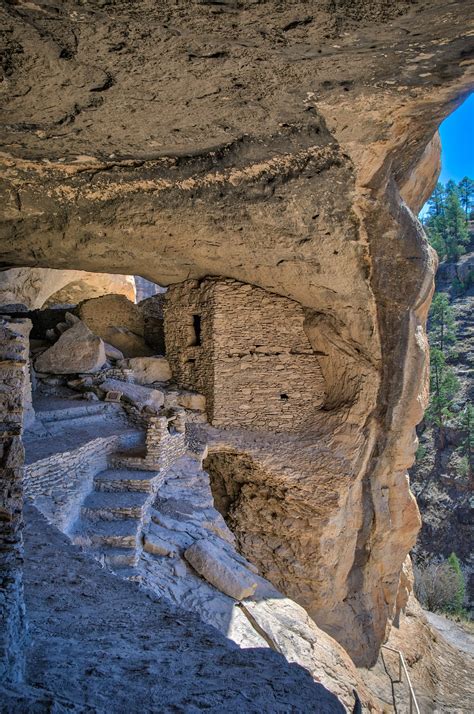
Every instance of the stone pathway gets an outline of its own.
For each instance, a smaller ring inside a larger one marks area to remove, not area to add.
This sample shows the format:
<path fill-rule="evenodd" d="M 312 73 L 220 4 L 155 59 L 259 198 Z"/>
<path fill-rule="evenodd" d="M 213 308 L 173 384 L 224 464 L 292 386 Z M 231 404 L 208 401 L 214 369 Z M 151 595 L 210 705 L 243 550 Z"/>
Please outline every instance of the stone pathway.
<path fill-rule="evenodd" d="M 159 472 L 136 471 L 123 469 L 109 468 L 94 476 L 94 489 L 86 498 L 81 508 L 80 517 L 74 527 L 72 537 L 74 543 L 91 548 L 94 555 L 125 577 L 133 577 L 136 573 L 122 569 L 136 566 L 141 550 L 141 534 L 156 492 L 163 479 L 163 475 Z"/>
<path fill-rule="evenodd" d="M 30 630 L 30 645 L 27 655 L 26 688 L 8 691 L 0 689 L 3 712 L 150 712 L 190 714 L 203 711 L 213 714 L 286 714 L 295 713 L 342 714 L 344 709 L 335 696 L 314 681 L 302 667 L 289 663 L 280 655 L 268 649 L 243 650 L 188 612 L 176 608 L 151 593 L 139 589 L 137 584 L 115 577 L 53 527 L 31 505 L 25 508 L 25 594 Z"/>

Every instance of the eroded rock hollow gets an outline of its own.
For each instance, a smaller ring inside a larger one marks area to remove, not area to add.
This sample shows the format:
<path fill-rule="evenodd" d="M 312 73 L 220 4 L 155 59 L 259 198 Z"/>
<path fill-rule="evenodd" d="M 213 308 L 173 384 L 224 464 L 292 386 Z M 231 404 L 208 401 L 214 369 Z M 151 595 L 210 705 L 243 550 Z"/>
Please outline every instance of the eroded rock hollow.
<path fill-rule="evenodd" d="M 438 124 L 467 94 L 473 78 L 465 30 L 472 7 L 468 1 L 446 2 L 275 2 L 100 2 L 67 0 L 60 3 L 6 3 L 0 9 L 4 55 L 0 248 L 2 266 L 137 274 L 164 286 L 218 277 L 258 288 L 294 304 L 322 387 L 300 381 L 301 403 L 313 392 L 315 409 L 292 430 L 227 423 L 210 439 L 208 461 L 216 499 L 243 552 L 272 583 L 295 600 L 362 665 L 373 663 L 395 612 L 402 565 L 416 538 L 420 517 L 406 475 L 416 449 L 414 427 L 422 416 L 427 394 L 427 350 L 424 326 L 431 296 L 436 260 L 415 215 L 435 183 L 439 165 Z M 288 395 L 285 386 L 294 376 L 281 371 L 281 395 Z"/>

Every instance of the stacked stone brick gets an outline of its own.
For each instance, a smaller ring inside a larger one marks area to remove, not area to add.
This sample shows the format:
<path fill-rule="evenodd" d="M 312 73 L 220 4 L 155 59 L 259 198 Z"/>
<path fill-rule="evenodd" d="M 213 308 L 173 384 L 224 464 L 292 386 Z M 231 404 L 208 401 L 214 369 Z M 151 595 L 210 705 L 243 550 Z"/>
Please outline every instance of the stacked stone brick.
<path fill-rule="evenodd" d="M 166 294 L 164 315 L 167 356 L 178 386 L 205 393 L 209 419 L 214 426 L 251 428 L 256 430 L 293 431 L 307 428 L 325 398 L 324 381 L 319 364 L 303 328 L 304 318 L 303 308 L 297 303 L 254 286 L 227 279 L 212 279 L 189 281 L 171 287 Z"/>
<path fill-rule="evenodd" d="M 154 465 L 156 469 L 164 471 L 171 467 L 171 465 L 185 454 L 186 450 L 185 425 L 181 414 L 179 411 L 173 418 L 157 416 L 149 418 L 146 439 L 146 457 L 150 464 Z"/>
<path fill-rule="evenodd" d="M 171 416 L 146 416 L 146 441 L 144 453 L 137 456 L 120 455 L 112 460 L 116 466 L 127 468 L 156 471 L 166 471 L 177 460 L 187 452 L 184 411 L 182 413 L 178 411 Z"/>
<path fill-rule="evenodd" d="M 163 315 L 165 294 L 158 294 L 143 300 L 138 304 L 138 308 L 144 320 L 144 336 L 147 344 L 154 350 L 156 354 L 165 354 L 165 343 L 163 321 Z"/>
<path fill-rule="evenodd" d="M 22 580 L 23 549 L 21 532 L 22 522 L 22 477 L 24 454 L 21 438 L 24 415 L 24 397 L 25 385 L 28 374 L 28 321 L 2 318 L 0 322 L 0 428 L 1 432 L 0 455 L 0 650 L 0 681 L 18 681 L 22 678 L 24 641 L 26 628 Z"/>

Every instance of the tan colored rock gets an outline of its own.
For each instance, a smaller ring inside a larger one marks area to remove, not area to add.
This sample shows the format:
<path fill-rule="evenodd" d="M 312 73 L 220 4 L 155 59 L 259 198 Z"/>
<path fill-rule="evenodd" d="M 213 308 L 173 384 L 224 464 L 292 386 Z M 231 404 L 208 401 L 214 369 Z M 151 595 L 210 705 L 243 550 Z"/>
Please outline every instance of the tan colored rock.
<path fill-rule="evenodd" d="M 106 342 L 104 342 L 106 356 L 110 359 L 117 361 L 123 360 L 124 356 L 120 350 Z"/>
<path fill-rule="evenodd" d="M 168 360 L 163 357 L 157 357 L 137 357 L 125 360 L 120 363 L 120 367 L 132 370 L 134 379 L 139 384 L 147 385 L 156 382 L 166 382 L 170 380 L 172 376 Z"/>
<path fill-rule="evenodd" d="M 104 344 L 103 340 L 93 334 L 83 322 L 78 322 L 62 334 L 54 345 L 40 355 L 35 362 L 35 371 L 56 374 L 65 374 L 97 372 L 104 366 L 106 359 Z"/>
<path fill-rule="evenodd" d="M 205 412 L 206 410 L 206 399 L 204 395 L 193 392 L 184 391 L 180 391 L 177 395 L 176 400 L 177 404 L 187 409 L 196 411 Z"/>
<path fill-rule="evenodd" d="M 152 532 L 148 532 L 144 537 L 144 544 L 143 546 L 145 551 L 154 555 L 169 556 L 176 555 L 176 549 L 171 545 Z"/>
<path fill-rule="evenodd" d="M 126 328 L 138 335 L 143 337 L 144 323 L 143 318 L 137 306 L 123 295 L 115 294 L 109 294 L 101 297 L 83 301 L 78 308 L 78 313 L 80 317 L 94 333 L 107 340 L 108 331 L 112 327 L 121 327 Z"/>
<path fill-rule="evenodd" d="M 153 352 L 151 348 L 145 343 L 144 339 L 126 328 L 120 327 L 110 327 L 107 333 L 107 342 L 113 346 L 121 352 L 123 356 L 129 358 L 147 356 L 151 356 Z"/>
<path fill-rule="evenodd" d="M 362 664 L 374 661 L 394 610 L 402 566 L 419 529 L 419 516 L 405 473 L 414 456 L 414 430 L 427 398 L 427 346 L 424 329 L 435 264 L 422 229 L 400 194 L 440 124 L 472 87 L 474 68 L 468 59 L 472 4 L 434 0 L 428 3 L 394 2 L 311 3 L 311 17 L 294 17 L 299 5 L 277 1 L 232 3 L 243 7 L 236 27 L 235 14 L 217 6 L 199 3 L 165 3 L 169 27 L 180 27 L 180 37 L 170 43 L 168 30 L 141 41 L 143 26 L 158 27 L 163 15 L 162 5 L 138 0 L 131 17 L 116 3 L 106 13 L 112 27 L 128 26 L 127 64 L 147 66 L 147 73 L 114 72 L 114 61 L 103 38 L 103 23 L 84 21 L 74 60 L 65 63 L 56 38 L 73 36 L 77 23 L 68 0 L 55 20 L 55 35 L 32 35 L 26 13 L 4 14 L 9 36 L 21 39 L 23 54 L 13 53 L 4 108 L 8 116 L 1 164 L 2 187 L 0 247 L 3 265 L 132 272 L 164 285 L 215 275 L 233 279 L 298 302 L 325 381 L 326 398 L 310 429 L 296 440 L 247 448 L 265 472 L 254 508 L 246 493 L 258 485 L 245 482 L 236 519 L 241 539 L 286 592 L 314 609 L 319 622 Z M 98 80 L 77 79 L 78 68 L 90 67 L 90 47 L 94 48 L 94 67 L 111 67 L 115 82 L 92 107 L 90 87 Z M 160 75 L 160 111 L 151 112 L 143 98 L 149 91 L 149 77 Z M 62 125 L 76 105 L 73 125 Z"/>
<path fill-rule="evenodd" d="M 238 600 L 242 600 L 253 595 L 257 587 L 257 580 L 254 574 L 226 553 L 223 549 L 220 549 L 207 540 L 203 539 L 196 542 L 185 551 L 184 556 L 189 564 L 204 578 L 222 592 Z"/>
<path fill-rule="evenodd" d="M 441 169 L 441 143 L 439 133 L 437 130 L 432 139 L 427 145 L 418 163 L 412 171 L 405 183 L 401 187 L 401 196 L 411 209 L 416 216 L 429 198 L 437 182 Z"/>
<path fill-rule="evenodd" d="M 108 379 L 100 384 L 100 388 L 103 392 L 118 391 L 122 393 L 124 400 L 134 404 L 137 408 L 142 409 L 146 406 L 157 410 L 163 406 L 164 402 L 164 394 L 160 390 L 154 389 L 144 386 L 113 379 Z"/>
<path fill-rule="evenodd" d="M 79 270 L 61 270 L 36 267 L 32 268 L 14 268 L 0 273 L 0 304 L 23 304 L 32 309 L 38 309 L 49 305 L 64 304 L 77 304 L 83 300 L 111 293 L 121 294 L 133 301 L 135 300 L 135 284 L 133 276 L 86 272 Z"/>

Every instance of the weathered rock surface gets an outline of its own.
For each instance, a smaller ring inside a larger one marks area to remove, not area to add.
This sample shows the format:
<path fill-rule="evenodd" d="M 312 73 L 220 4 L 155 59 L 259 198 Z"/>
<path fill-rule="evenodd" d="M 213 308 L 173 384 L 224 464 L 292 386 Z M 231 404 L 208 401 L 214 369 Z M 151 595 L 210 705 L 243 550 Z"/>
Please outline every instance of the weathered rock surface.
<path fill-rule="evenodd" d="M 164 395 L 162 391 L 144 386 L 113 379 L 107 379 L 100 384 L 100 388 L 103 392 L 114 391 L 118 391 L 122 393 L 124 400 L 129 402 L 141 410 L 145 407 L 151 407 L 158 410 L 164 403 Z"/>
<path fill-rule="evenodd" d="M 106 356 L 110 359 L 116 361 L 122 361 L 124 357 L 123 353 L 115 347 L 104 341 L 104 345 Z"/>
<path fill-rule="evenodd" d="M 196 542 L 185 551 L 184 556 L 190 565 L 204 578 L 222 592 L 237 600 L 242 600 L 253 595 L 257 587 L 257 582 L 254 576 L 244 567 L 210 542 L 204 539 Z"/>
<path fill-rule="evenodd" d="M 73 325 L 60 336 L 57 342 L 39 356 L 35 361 L 35 368 L 37 372 L 41 372 L 57 374 L 69 374 L 99 371 L 104 365 L 106 361 L 104 342 L 101 338 L 93 334 L 83 322 L 79 321 Z"/>
<path fill-rule="evenodd" d="M 155 382 L 166 382 L 170 380 L 172 376 L 169 364 L 167 359 L 163 357 L 137 357 L 121 361 L 119 366 L 123 368 L 132 370 L 134 380 L 139 384 L 146 385 Z"/>
<path fill-rule="evenodd" d="M 147 345 L 142 337 L 123 327 L 110 327 L 107 333 L 107 341 L 123 353 L 123 357 L 132 357 L 149 356 L 153 354 L 153 350 Z"/>
<path fill-rule="evenodd" d="M 31 309 L 37 309 L 45 306 L 59 304 L 77 304 L 83 300 L 111 293 L 121 294 L 133 301 L 135 300 L 135 285 L 133 276 L 86 272 L 77 270 L 61 270 L 42 268 L 14 268 L 0 273 L 0 304 L 22 304 Z"/>
<path fill-rule="evenodd" d="M 96 334 L 106 340 L 111 327 L 124 327 L 138 335 L 143 336 L 144 323 L 138 307 L 124 296 L 117 294 L 108 294 L 101 297 L 83 301 L 78 308 L 78 313 L 83 322 Z"/>
<path fill-rule="evenodd" d="M 302 607 L 285 597 L 256 572 L 255 566 L 236 551 L 236 540 L 214 505 L 208 475 L 194 458 L 185 457 L 177 461 L 166 474 L 154 503 L 149 526 L 144 535 L 145 549 L 138 568 L 145 585 L 162 597 L 199 614 L 202 619 L 245 648 L 268 647 L 284 655 L 287 660 L 301 665 L 338 697 L 351 712 L 354 703 L 353 689 L 357 690 L 365 711 L 378 711 L 374 700 L 347 654 L 333 639 L 317 627 Z M 222 586 L 228 580 L 218 577 L 212 586 L 211 581 L 220 565 L 224 563 L 234 572 L 244 574 L 246 583 L 258 584 L 254 594 L 240 603 L 222 591 Z M 211 542 L 214 546 L 204 552 L 212 554 L 206 561 L 209 565 L 210 579 L 203 578 L 186 562 L 186 553 L 197 544 Z M 147 548 L 148 540 L 154 545 Z"/>
<path fill-rule="evenodd" d="M 474 658 L 472 654 L 452 645 L 429 622 L 430 613 L 425 613 L 412 595 L 408 602 L 406 613 L 402 616 L 398 627 L 393 627 L 388 638 L 387 645 L 403 653 L 420 710 L 424 714 L 435 714 L 439 712 L 459 712 L 463 714 L 471 711 L 474 698 L 474 688 L 472 674 L 474 667 Z M 390 710 L 394 703 L 397 711 L 409 711 L 408 691 L 405 682 L 398 684 L 398 654 L 383 649 L 375 666 L 370 670 L 360 670 L 361 675 L 371 690 L 377 694 L 384 711 Z"/>
<path fill-rule="evenodd" d="M 160 293 L 144 299 L 138 303 L 138 307 L 144 319 L 144 332 L 147 344 L 153 349 L 156 354 L 165 354 L 165 345 L 163 317 L 164 294 Z"/>
<path fill-rule="evenodd" d="M 415 448 L 413 430 L 426 404 L 426 344 L 424 326 L 436 263 L 419 224 L 400 193 L 417 169 L 430 176 L 422 157 L 441 120 L 457 106 L 473 82 L 468 28 L 472 20 L 472 3 L 463 0 L 414 3 L 409 0 L 312 3 L 251 2 L 159 4 L 149 0 L 100 6 L 67 0 L 58 7 L 2 4 L 0 20 L 5 48 L 3 99 L 5 111 L 0 248 L 3 266 L 134 272 L 162 285 L 219 275 L 246 282 L 299 302 L 305 308 L 307 332 L 328 388 L 321 418 L 303 443 L 294 442 L 278 456 L 252 454 L 252 459 L 273 461 L 257 514 L 249 505 L 240 523 L 247 528 L 260 514 L 271 523 L 272 536 L 263 543 L 261 563 L 295 599 L 311 602 L 321 624 L 336 636 L 359 663 L 373 661 L 394 610 L 402 564 L 420 525 L 406 476 Z M 306 452 L 317 457 L 300 471 L 297 457 Z M 261 482 L 249 468 L 248 491 Z M 299 551 L 297 565 L 290 569 L 292 548 Z M 296 544 L 289 542 L 288 521 Z M 323 499 L 309 498 L 317 490 Z"/>
<path fill-rule="evenodd" d="M 279 654 L 266 649 L 241 650 L 214 629 L 204 624 L 194 615 L 140 590 L 137 585 L 115 577 L 74 546 L 30 506 L 27 510 L 25 588 L 32 645 L 28 651 L 26 688 L 0 691 L 1 699 L 9 711 L 83 711 L 92 708 L 97 712 L 150 710 L 157 711 L 224 711 L 234 714 L 244 711 L 267 714 L 296 708 L 305 712 L 342 714 L 344 708 L 338 699 L 321 684 L 315 683 L 302 667 L 289 663 Z M 27 687 L 41 682 L 41 692 Z"/>

